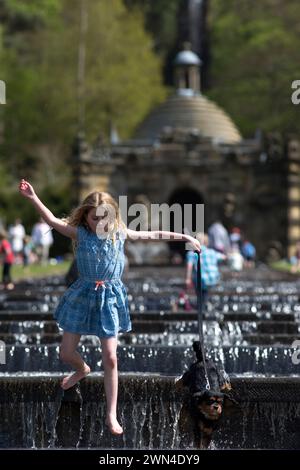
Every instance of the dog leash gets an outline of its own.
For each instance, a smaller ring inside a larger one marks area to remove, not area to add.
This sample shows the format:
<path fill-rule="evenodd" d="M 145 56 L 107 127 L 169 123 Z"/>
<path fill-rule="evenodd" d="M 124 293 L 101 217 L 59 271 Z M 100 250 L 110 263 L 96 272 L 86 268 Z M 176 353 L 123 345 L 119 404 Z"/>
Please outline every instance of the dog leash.
<path fill-rule="evenodd" d="M 197 283 L 196 287 L 197 295 L 197 299 L 198 321 L 198 327 L 200 344 L 203 361 L 205 376 L 207 384 L 205 389 L 210 390 L 211 388 L 207 371 L 206 361 L 205 354 L 204 346 L 203 323 L 203 306 L 202 289 L 201 266 L 200 252 L 194 251 L 197 255 Z"/>

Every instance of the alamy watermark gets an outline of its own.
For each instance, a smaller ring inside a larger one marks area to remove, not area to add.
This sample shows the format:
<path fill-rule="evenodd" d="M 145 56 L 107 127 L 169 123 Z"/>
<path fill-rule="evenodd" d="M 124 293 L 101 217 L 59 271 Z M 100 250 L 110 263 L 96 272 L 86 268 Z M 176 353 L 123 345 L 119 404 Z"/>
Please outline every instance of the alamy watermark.
<path fill-rule="evenodd" d="M 6 364 L 6 345 L 4 341 L 0 340 L 0 364 Z"/>
<path fill-rule="evenodd" d="M 300 103 L 300 80 L 294 80 L 292 83 L 291 88 L 295 90 L 292 94 L 291 96 L 291 100 L 294 105 L 299 105 Z"/>
<path fill-rule="evenodd" d="M 300 363 L 300 340 L 295 340 L 292 344 L 291 348 L 295 348 L 295 350 L 292 355 L 292 363 L 295 365 L 299 365 Z"/>
<path fill-rule="evenodd" d="M 145 205 L 141 203 L 136 203 L 128 206 L 128 196 L 119 196 L 118 203 L 122 220 L 128 229 L 139 232 L 139 238 L 147 240 L 162 240 L 169 241 L 182 239 L 182 234 L 194 237 L 199 233 L 204 233 L 204 204 L 185 204 L 181 205 L 177 203 L 170 205 L 166 203 Z M 97 225 L 96 231 L 98 238 L 106 238 L 110 228 L 116 219 L 116 212 L 114 207 L 110 204 L 101 204 L 96 211 L 96 215 L 101 218 Z M 189 244 L 188 240 L 182 240 L 188 242 L 185 248 L 189 249 Z M 132 219 L 128 222 L 128 218 Z"/>
<path fill-rule="evenodd" d="M 0 80 L 0 104 L 6 104 L 6 86 L 4 81 Z"/>

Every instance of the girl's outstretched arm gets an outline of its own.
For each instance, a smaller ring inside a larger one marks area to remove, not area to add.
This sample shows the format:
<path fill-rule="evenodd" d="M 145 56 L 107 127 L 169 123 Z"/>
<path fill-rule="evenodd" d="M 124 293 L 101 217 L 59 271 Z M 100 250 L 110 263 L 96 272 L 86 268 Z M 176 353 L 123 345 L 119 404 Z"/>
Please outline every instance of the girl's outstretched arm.
<path fill-rule="evenodd" d="M 155 241 L 165 241 L 169 242 L 180 241 L 184 241 L 188 242 L 192 244 L 194 250 L 201 252 L 201 246 L 199 241 L 195 238 L 189 235 L 175 232 L 163 231 L 157 230 L 159 231 L 138 231 L 127 229 L 127 233 L 128 237 L 132 240 Z"/>
<path fill-rule="evenodd" d="M 22 179 L 19 185 L 19 191 L 22 196 L 26 198 L 30 201 L 37 211 L 45 221 L 46 223 L 65 236 L 76 239 L 77 232 L 77 228 L 72 226 L 56 217 L 54 215 L 40 200 L 36 194 L 33 188 L 28 181 Z"/>

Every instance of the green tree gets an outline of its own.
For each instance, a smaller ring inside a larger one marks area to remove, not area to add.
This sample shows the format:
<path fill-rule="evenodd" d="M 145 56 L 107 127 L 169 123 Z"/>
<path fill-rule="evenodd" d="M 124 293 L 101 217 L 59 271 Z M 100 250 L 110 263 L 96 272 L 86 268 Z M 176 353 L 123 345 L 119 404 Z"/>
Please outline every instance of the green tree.
<path fill-rule="evenodd" d="M 260 128 L 265 131 L 273 130 L 299 132 L 300 128 L 298 117 L 299 109 L 291 103 L 291 82 L 300 77 L 299 57 L 300 43 L 300 28 L 298 19 L 300 14 L 300 3 L 296 0 L 262 0 L 258 1 L 248 0 L 211 0 L 210 7 L 211 50 L 212 57 L 211 70 L 211 88 L 209 95 L 226 109 L 238 125 L 245 136 L 252 135 L 256 128 Z"/>
<path fill-rule="evenodd" d="M 3 16 L 9 17 L 13 20 L 19 19 L 22 20 L 22 24 L 24 24 L 24 21 L 32 22 L 32 20 L 43 21 L 48 21 L 49 17 L 57 12 L 59 8 L 60 0 L 28 0 L 24 1 L 20 0 L 1 0 L 0 7 L 0 11 Z"/>
<path fill-rule="evenodd" d="M 86 116 L 85 128 L 89 139 L 95 139 L 100 132 L 108 138 L 111 123 L 115 126 L 123 138 L 129 137 L 139 122 L 149 110 L 164 98 L 165 92 L 161 82 L 161 64 L 152 51 L 152 40 L 144 31 L 142 15 L 137 11 L 128 12 L 121 0 L 98 2 L 86 1 L 87 8 L 88 24 L 85 42 L 86 60 L 84 78 L 84 97 Z M 47 51 L 47 58 L 45 68 L 49 67 L 48 77 L 53 69 L 58 71 L 59 81 L 51 82 L 48 91 L 55 104 L 59 99 L 64 99 L 64 105 L 60 111 L 61 122 L 66 121 L 67 111 L 70 135 L 74 135 L 77 123 L 77 81 L 78 50 L 80 38 L 80 0 L 65 0 L 63 16 L 60 30 L 49 31 L 49 35 L 44 42 L 52 45 Z M 62 95 L 60 89 L 64 90 L 63 96 L 58 97 L 58 93 Z M 62 42 L 66 47 L 61 47 Z"/>
<path fill-rule="evenodd" d="M 57 209 L 65 213 L 70 209 L 69 191 L 71 171 L 70 160 L 70 146 L 78 130 L 78 51 L 82 39 L 80 33 L 82 0 L 29 0 L 22 2 L 10 1 L 0 2 L 0 19 L 3 31 L 3 51 L 0 57 L 0 69 L 7 86 L 7 104 L 2 108 L 3 138 L 0 142 L 0 164 L 5 175 L 9 175 L 11 183 L 6 185 L 8 191 L 5 206 L 5 211 L 9 210 L 9 200 L 14 207 L 18 207 L 19 199 L 18 192 L 12 190 L 20 177 L 30 178 L 40 192 L 45 190 L 44 194 L 51 207 L 56 204 L 54 194 L 64 198 L 64 203 Z M 161 83 L 161 62 L 153 52 L 153 42 L 149 34 L 145 32 L 143 14 L 137 10 L 128 11 L 121 0 L 107 1 L 86 0 L 88 25 L 84 42 L 86 54 L 84 81 L 84 92 L 80 96 L 85 108 L 85 129 L 88 140 L 92 143 L 100 134 L 108 140 L 111 124 L 116 127 L 121 138 L 130 137 L 136 126 L 149 111 L 165 97 L 165 90 Z"/>
<path fill-rule="evenodd" d="M 0 56 L 0 66 L 1 74 L 6 83 L 7 93 L 7 103 L 2 112 L 3 136 L 0 143 L 0 157 L 2 162 L 11 176 L 17 179 L 21 176 L 34 177 L 39 167 L 39 152 L 36 146 L 45 141 L 45 118 L 44 105 L 42 101 L 44 81 L 40 71 L 40 66 L 43 54 L 38 40 L 41 31 L 50 26 L 52 19 L 59 14 L 59 0 L 29 0 L 25 2 L 14 0 L 5 0 L 0 3 L 0 15 L 3 47 Z"/>
<path fill-rule="evenodd" d="M 80 16 L 81 0 L 63 0 L 60 11 L 54 9 L 50 20 L 45 23 L 44 28 L 13 34 L 13 41 L 8 33 L 6 39 L 13 45 L 7 48 L 5 60 L 7 72 L 6 77 L 9 98 L 5 114 L 5 153 L 10 156 L 12 170 L 16 176 L 30 168 L 30 172 L 37 171 L 43 159 L 39 157 L 40 146 L 50 145 L 56 147 L 61 144 L 65 152 L 77 132 L 78 120 L 78 84 L 77 80 L 78 52 L 80 37 Z M 136 11 L 128 12 L 121 0 L 95 2 L 91 0 L 86 0 L 88 19 L 88 27 L 85 39 L 86 61 L 84 80 L 85 93 L 83 97 L 86 113 L 85 128 L 88 138 L 93 141 L 100 133 L 108 138 L 111 124 L 115 125 L 122 138 L 130 137 L 136 126 L 150 109 L 164 98 L 165 91 L 161 83 L 160 72 L 161 64 L 152 51 L 152 40 L 144 31 L 142 15 Z M 55 0 L 44 1 L 41 16 Z M 31 0 L 33 8 L 38 9 L 38 2 Z M 15 39 L 20 34 L 20 41 Z M 53 156 L 52 164 L 56 163 Z M 19 152 L 22 158 L 18 159 Z"/>
<path fill-rule="evenodd" d="M 182 0 L 158 0 L 154 1 L 150 0 L 125 0 L 125 4 L 131 9 L 139 8 L 143 13 L 145 20 L 146 29 L 150 32 L 153 38 L 155 51 L 160 55 L 164 57 L 173 49 L 177 39 L 178 27 L 178 20 L 177 15 L 179 6 Z"/>

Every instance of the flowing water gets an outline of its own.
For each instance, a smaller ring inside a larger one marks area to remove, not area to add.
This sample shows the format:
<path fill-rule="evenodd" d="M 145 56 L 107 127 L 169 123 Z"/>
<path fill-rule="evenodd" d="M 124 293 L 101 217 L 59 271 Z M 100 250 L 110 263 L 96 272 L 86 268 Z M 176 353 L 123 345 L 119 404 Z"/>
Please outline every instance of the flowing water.
<path fill-rule="evenodd" d="M 179 301 L 183 276 L 180 268 L 153 270 L 139 268 L 130 272 L 127 281 L 133 327 L 133 332 L 119 336 L 118 356 L 120 376 L 118 412 L 124 428 L 123 437 L 111 437 L 104 428 L 105 405 L 100 344 L 97 337 L 82 337 L 79 349 L 94 372 L 73 389 L 64 393 L 60 386 L 61 377 L 68 370 L 59 359 L 59 346 L 62 334 L 53 320 L 52 313 L 65 288 L 61 279 L 57 278 L 22 283 L 12 292 L 0 294 L 0 417 L 0 448 L 45 448 L 65 447 L 84 448 L 118 448 L 153 449 L 194 448 L 192 430 L 182 430 L 180 424 L 183 404 L 188 400 L 187 392 L 176 390 L 175 381 L 195 359 L 191 346 L 198 335 L 196 300 L 193 295 L 185 302 Z M 233 277 L 225 273 L 224 282 L 212 292 L 204 316 L 204 336 L 208 355 L 230 374 L 235 396 L 241 404 L 241 408 L 225 410 L 222 425 L 215 433 L 211 448 L 300 448 L 300 366 L 297 353 L 300 345 L 300 299 L 298 294 L 300 285 L 297 279 L 283 279 L 273 272 L 262 269 Z"/>

